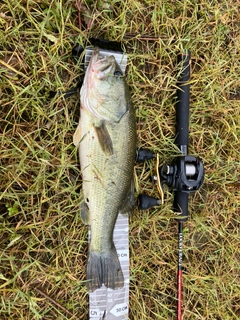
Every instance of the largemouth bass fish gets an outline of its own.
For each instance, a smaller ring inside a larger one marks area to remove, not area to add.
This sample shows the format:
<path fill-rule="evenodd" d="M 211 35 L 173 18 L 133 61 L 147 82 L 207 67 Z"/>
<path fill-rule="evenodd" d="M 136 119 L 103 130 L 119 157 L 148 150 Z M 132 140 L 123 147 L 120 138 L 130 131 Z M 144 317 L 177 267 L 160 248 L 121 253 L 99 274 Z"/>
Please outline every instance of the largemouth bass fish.
<path fill-rule="evenodd" d="M 113 56 L 100 58 L 99 49 L 95 48 L 86 72 L 83 85 L 80 92 L 81 100 L 80 121 L 73 138 L 75 145 L 79 145 L 79 152 L 81 169 L 83 181 L 83 200 L 81 206 L 81 217 L 84 223 L 90 225 L 91 237 L 88 254 L 87 271 L 87 291 L 92 292 L 104 284 L 107 288 L 117 289 L 124 286 L 124 278 L 113 240 L 113 232 L 118 213 L 128 213 L 133 209 L 134 201 L 133 172 L 136 148 L 136 126 L 135 113 L 131 103 L 129 91 L 121 70 Z"/>

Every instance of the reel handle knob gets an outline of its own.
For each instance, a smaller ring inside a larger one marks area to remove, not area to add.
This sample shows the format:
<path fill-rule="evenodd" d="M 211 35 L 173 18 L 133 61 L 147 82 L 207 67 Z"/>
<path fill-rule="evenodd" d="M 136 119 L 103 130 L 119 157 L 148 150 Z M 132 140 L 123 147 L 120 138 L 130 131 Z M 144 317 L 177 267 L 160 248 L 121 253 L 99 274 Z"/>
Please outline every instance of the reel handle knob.
<path fill-rule="evenodd" d="M 156 157 L 156 155 L 149 150 L 147 149 L 140 148 L 137 153 L 136 158 L 136 162 L 142 162 L 152 159 Z"/>
<path fill-rule="evenodd" d="M 161 200 L 158 199 L 147 195 L 145 194 L 140 194 L 138 197 L 139 206 L 138 206 L 140 210 L 146 210 L 152 207 L 157 206 L 161 204 Z"/>

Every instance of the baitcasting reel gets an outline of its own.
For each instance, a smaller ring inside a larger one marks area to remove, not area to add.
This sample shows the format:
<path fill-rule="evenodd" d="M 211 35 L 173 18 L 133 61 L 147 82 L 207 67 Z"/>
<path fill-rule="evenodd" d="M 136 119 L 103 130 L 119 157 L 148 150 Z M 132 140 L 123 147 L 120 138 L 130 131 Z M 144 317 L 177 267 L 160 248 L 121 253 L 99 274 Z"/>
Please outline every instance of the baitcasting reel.
<path fill-rule="evenodd" d="M 158 170 L 160 171 L 161 183 L 166 185 L 175 191 L 179 191 L 188 193 L 197 191 L 203 183 L 204 170 L 202 161 L 198 158 L 189 155 L 187 156 L 179 156 L 174 163 L 170 165 L 164 165 Z"/>
<path fill-rule="evenodd" d="M 188 155 L 186 156 L 180 156 L 175 159 L 171 165 L 164 165 L 158 168 L 158 175 L 154 176 L 154 180 L 156 181 L 158 185 L 161 184 L 161 189 L 160 194 L 162 199 L 163 185 L 165 184 L 176 193 L 177 192 L 185 193 L 187 194 L 195 192 L 200 188 L 203 182 L 204 178 L 204 168 L 201 159 L 193 156 Z M 163 201 L 152 197 L 145 194 L 140 194 L 138 198 L 139 198 L 139 210 L 145 210 L 157 205 L 161 204 Z M 156 157 L 149 150 L 145 150 L 141 149 L 137 158 L 137 161 L 144 161 L 140 159 L 148 160 Z M 148 155 L 145 157 L 144 155 Z"/>

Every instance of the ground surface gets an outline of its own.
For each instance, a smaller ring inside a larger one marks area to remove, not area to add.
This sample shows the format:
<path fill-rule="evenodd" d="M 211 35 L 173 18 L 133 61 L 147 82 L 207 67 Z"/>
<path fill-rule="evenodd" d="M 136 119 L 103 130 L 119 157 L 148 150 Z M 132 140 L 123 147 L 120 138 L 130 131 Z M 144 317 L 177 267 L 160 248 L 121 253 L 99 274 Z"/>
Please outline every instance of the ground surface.
<path fill-rule="evenodd" d="M 172 159 L 178 152 L 174 145 L 175 113 L 172 101 L 176 90 L 176 55 L 184 49 L 190 49 L 192 54 L 190 152 L 201 157 L 205 165 L 205 183 L 201 190 L 191 198 L 189 221 L 184 224 L 184 250 L 183 303 L 184 319 L 234 320 L 240 318 L 240 254 L 239 249 L 240 231 L 240 158 L 239 154 L 240 118 L 240 25 L 239 4 L 235 1 L 106 1 L 38 1 L 3 0 L 0 5 L 0 137 L 1 141 L 0 158 L 0 320 L 65 319 L 87 319 L 88 301 L 85 283 L 85 272 L 87 249 L 87 230 L 79 219 L 79 190 L 82 185 L 76 150 L 72 143 L 72 137 L 79 118 L 79 95 L 66 99 L 59 96 L 49 101 L 49 90 L 66 90 L 78 82 L 80 65 L 71 59 L 71 49 L 77 43 L 85 45 L 89 37 L 103 37 L 113 40 L 123 41 L 129 60 L 127 79 L 137 116 L 138 136 L 138 147 L 146 147 L 159 154 L 161 164 Z M 177 248 L 177 225 L 171 210 L 172 194 L 166 190 L 164 206 L 141 213 L 136 209 L 131 218 L 130 233 L 131 266 L 130 319 L 175 319 Z M 136 166 L 135 174 L 136 194 L 143 192 L 157 196 L 157 191 L 149 179 L 154 173 L 154 161 Z"/>

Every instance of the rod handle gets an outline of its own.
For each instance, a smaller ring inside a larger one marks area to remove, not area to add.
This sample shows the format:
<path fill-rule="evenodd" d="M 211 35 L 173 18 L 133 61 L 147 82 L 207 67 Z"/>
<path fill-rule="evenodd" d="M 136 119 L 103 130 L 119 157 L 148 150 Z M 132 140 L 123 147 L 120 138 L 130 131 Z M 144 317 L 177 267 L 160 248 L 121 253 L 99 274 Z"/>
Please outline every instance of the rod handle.
<path fill-rule="evenodd" d="M 190 86 L 188 82 L 190 78 L 190 52 L 186 50 L 186 53 L 179 56 L 178 60 L 181 64 L 182 70 L 179 77 L 177 85 L 178 85 L 177 93 L 176 114 L 176 135 L 175 144 L 179 146 L 180 150 L 187 154 L 187 148 L 189 140 L 189 110 L 190 90 Z"/>

